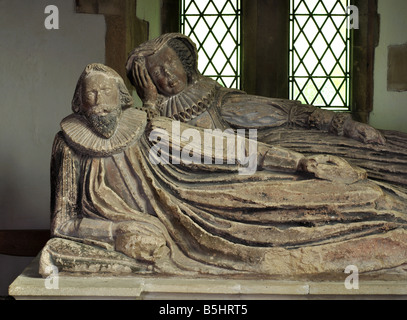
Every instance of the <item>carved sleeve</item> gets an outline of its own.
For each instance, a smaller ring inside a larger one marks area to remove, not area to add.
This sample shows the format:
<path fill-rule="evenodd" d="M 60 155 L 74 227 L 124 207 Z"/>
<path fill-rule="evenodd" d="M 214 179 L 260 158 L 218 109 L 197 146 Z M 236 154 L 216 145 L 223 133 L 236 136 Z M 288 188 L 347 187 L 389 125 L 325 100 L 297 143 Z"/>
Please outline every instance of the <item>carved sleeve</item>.
<path fill-rule="evenodd" d="M 346 122 L 352 120 L 351 115 L 346 113 L 336 113 L 332 111 L 315 108 L 314 112 L 310 115 L 309 120 L 309 127 L 318 129 L 323 131 L 327 131 L 331 133 L 335 134 L 339 136 L 344 136 L 344 126 Z"/>
<path fill-rule="evenodd" d="M 289 101 L 281 100 L 272 103 L 280 108 L 284 107 L 287 112 L 287 126 L 298 127 L 312 128 L 331 133 L 343 137 L 345 124 L 348 121 L 352 120 L 351 115 L 346 113 L 336 113 L 332 111 L 321 109 L 311 105 L 302 104 L 300 101 Z"/>
<path fill-rule="evenodd" d="M 295 127 L 312 128 L 332 133 L 340 136 L 344 136 L 344 128 L 347 121 L 351 120 L 351 115 L 344 113 L 336 113 L 331 111 L 320 109 L 314 106 L 303 104 L 299 101 L 283 99 L 278 99 L 233 93 L 226 93 L 223 97 L 220 103 L 222 116 L 232 127 L 239 128 L 250 128 L 263 129 L 283 127 Z"/>
<path fill-rule="evenodd" d="M 51 234 L 54 236 L 59 236 L 63 225 L 68 221 L 77 219 L 78 215 L 77 204 L 77 174 L 79 162 L 66 144 L 63 138 L 62 133 L 58 133 L 55 138 L 52 151 L 51 166 Z"/>
<path fill-rule="evenodd" d="M 272 169 L 278 171 L 285 171 L 294 172 L 298 170 L 299 161 L 304 157 L 301 153 L 278 147 L 274 147 L 257 141 L 256 136 L 251 136 L 249 131 L 249 139 L 244 135 L 248 132 L 237 132 L 231 129 L 228 129 L 224 131 L 218 130 L 203 129 L 198 127 L 193 127 L 183 123 L 174 122 L 167 118 L 158 118 L 153 120 L 147 129 L 146 134 L 151 137 L 150 132 L 154 131 L 160 137 L 161 159 L 167 158 L 167 162 L 185 165 L 185 158 L 193 163 L 186 165 L 196 170 L 205 172 L 206 171 L 223 170 L 240 171 L 245 167 L 255 165 L 254 171 L 257 167 Z M 172 161 L 169 161 L 169 155 L 163 155 L 172 149 Z M 174 130 L 174 123 L 178 126 L 178 130 Z M 192 152 L 194 157 L 188 158 Z"/>
<path fill-rule="evenodd" d="M 113 241 L 112 228 L 112 222 L 85 218 L 81 217 L 78 202 L 78 184 L 80 173 L 80 159 L 69 147 L 64 140 L 62 133 L 58 133 L 55 139 L 52 152 L 51 167 L 51 233 L 53 237 L 60 237 L 91 244 L 95 244 L 109 249 Z"/>

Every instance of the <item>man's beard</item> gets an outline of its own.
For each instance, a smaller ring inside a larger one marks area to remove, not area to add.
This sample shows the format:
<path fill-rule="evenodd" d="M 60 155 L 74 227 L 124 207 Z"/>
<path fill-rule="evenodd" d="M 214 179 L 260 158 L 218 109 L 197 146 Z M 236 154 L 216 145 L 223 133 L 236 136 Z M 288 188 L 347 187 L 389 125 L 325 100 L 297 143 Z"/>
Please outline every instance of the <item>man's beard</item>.
<path fill-rule="evenodd" d="M 86 117 L 90 124 L 93 130 L 104 138 L 108 139 L 112 137 L 116 130 L 118 125 L 121 113 L 121 108 L 117 108 L 105 115 L 100 115 L 96 113 L 92 112 L 88 113 Z"/>

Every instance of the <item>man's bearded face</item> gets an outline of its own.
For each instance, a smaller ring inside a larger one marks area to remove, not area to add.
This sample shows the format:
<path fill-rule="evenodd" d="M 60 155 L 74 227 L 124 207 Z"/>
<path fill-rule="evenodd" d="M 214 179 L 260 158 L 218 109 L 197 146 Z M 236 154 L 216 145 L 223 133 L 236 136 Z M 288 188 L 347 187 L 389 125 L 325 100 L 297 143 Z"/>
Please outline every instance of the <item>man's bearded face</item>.
<path fill-rule="evenodd" d="M 116 80 L 103 73 L 97 72 L 84 79 L 82 91 L 82 112 L 89 122 L 95 132 L 108 139 L 112 137 L 116 130 L 121 113 L 121 109 L 118 86 L 117 85 Z"/>

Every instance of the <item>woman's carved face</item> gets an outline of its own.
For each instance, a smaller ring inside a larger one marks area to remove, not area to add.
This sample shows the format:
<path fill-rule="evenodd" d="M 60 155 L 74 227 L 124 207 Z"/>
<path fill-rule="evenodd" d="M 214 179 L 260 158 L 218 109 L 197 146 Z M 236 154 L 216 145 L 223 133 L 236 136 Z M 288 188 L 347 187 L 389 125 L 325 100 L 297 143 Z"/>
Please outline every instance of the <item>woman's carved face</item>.
<path fill-rule="evenodd" d="M 176 53 L 172 48 L 165 46 L 153 55 L 148 56 L 146 63 L 147 68 L 152 80 L 160 93 L 166 96 L 170 96 L 175 95 L 181 92 L 186 88 L 188 81 L 187 74 L 183 66 L 181 61 Z"/>

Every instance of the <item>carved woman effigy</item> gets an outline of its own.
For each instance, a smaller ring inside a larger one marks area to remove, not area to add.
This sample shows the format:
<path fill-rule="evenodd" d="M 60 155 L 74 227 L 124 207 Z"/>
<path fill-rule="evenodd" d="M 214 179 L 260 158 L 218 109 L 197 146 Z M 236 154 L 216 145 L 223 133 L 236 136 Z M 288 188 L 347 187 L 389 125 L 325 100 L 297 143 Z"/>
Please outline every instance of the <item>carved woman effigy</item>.
<path fill-rule="evenodd" d="M 222 87 L 215 81 L 200 74 L 197 68 L 198 56 L 195 44 L 184 34 L 165 34 L 134 49 L 127 62 L 127 75 L 144 103 L 142 109 L 148 113 L 149 117 L 163 116 L 204 128 L 252 128 L 258 130 L 258 139 L 263 142 L 288 148 L 308 155 L 321 153 L 340 156 L 367 170 L 370 178 L 405 187 L 407 183 L 407 134 L 391 131 L 379 131 L 368 125 L 353 121 L 350 114 L 333 112 L 302 104 L 298 101 L 271 98 L 249 95 L 242 91 Z"/>

